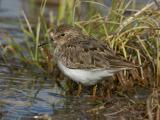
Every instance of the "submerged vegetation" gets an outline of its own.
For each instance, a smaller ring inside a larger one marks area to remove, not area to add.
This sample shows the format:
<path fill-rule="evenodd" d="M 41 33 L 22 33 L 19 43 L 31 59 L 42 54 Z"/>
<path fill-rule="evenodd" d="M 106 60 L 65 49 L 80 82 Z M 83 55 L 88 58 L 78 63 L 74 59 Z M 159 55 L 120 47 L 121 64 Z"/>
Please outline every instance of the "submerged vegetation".
<path fill-rule="evenodd" d="M 145 88 L 152 91 L 147 95 L 147 99 L 140 103 L 130 99 L 123 107 L 124 101 L 119 100 L 120 104 L 119 107 L 122 107 L 121 111 L 117 112 L 122 112 L 135 111 L 144 111 L 136 117 L 147 118 L 151 120 L 156 119 L 160 119 L 160 77 L 160 17 L 159 6 L 157 2 L 153 2 L 137 7 L 136 1 L 119 0 L 119 2 L 116 0 L 112 0 L 111 8 L 107 6 L 103 3 L 92 1 L 70 0 L 60 0 L 59 5 L 57 11 L 50 11 L 47 17 L 45 13 L 45 7 L 48 0 L 43 0 L 36 20 L 35 20 L 33 25 L 31 21 L 23 11 L 22 13 L 24 19 L 20 19 L 21 27 L 24 34 L 24 43 L 18 43 L 12 38 L 4 34 L 7 43 L 5 46 L 1 44 L 1 49 L 3 54 L 2 59 L 7 64 L 10 59 L 15 59 L 24 65 L 37 67 L 37 69 L 41 69 L 45 73 L 50 73 L 54 74 L 55 67 L 52 53 L 54 49 L 51 44 L 41 47 L 39 45 L 46 42 L 51 42 L 50 38 L 49 33 L 56 28 L 56 26 L 64 23 L 74 25 L 80 27 L 87 35 L 91 35 L 96 38 L 101 40 L 105 40 L 107 44 L 119 54 L 123 56 L 128 60 L 136 64 L 142 65 L 143 66 L 136 70 L 126 71 L 119 73 L 112 78 L 114 82 L 111 85 L 107 80 L 103 86 L 100 82 L 100 86 L 98 89 L 99 95 L 114 98 L 114 93 L 118 96 L 127 98 L 133 94 L 138 91 L 137 88 Z M 104 102 L 105 104 L 99 106 L 88 112 L 94 112 L 98 110 L 105 109 L 105 105 L 109 103 Z M 73 91 L 75 90 L 74 85 L 72 87 Z M 113 113 L 113 115 L 118 115 L 118 113 Z M 117 107 L 119 105 L 114 105 Z M 135 107 L 139 106 L 139 108 Z"/>

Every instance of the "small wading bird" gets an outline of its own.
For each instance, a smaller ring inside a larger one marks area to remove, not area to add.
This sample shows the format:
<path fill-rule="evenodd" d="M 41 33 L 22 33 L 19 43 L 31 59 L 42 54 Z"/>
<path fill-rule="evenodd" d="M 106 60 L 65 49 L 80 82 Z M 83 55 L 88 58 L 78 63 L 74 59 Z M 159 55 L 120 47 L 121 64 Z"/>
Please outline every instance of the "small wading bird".
<path fill-rule="evenodd" d="M 55 46 L 54 55 L 55 59 L 60 70 L 67 76 L 78 83 L 80 83 L 87 86 L 92 85 L 94 85 L 93 92 L 93 96 L 97 95 L 96 94 L 96 88 L 97 86 L 95 84 L 100 80 L 105 77 L 111 76 L 115 73 L 119 71 L 136 68 L 137 66 L 123 59 L 118 56 L 116 56 L 115 52 L 109 48 L 105 41 L 95 39 L 91 37 L 89 37 L 82 33 L 81 29 L 72 26 L 66 25 L 62 25 L 57 28 L 55 32 L 51 32 L 51 37 L 53 40 L 53 45 Z M 81 89 L 81 85 L 79 84 L 78 92 L 77 95 L 80 95 Z"/>

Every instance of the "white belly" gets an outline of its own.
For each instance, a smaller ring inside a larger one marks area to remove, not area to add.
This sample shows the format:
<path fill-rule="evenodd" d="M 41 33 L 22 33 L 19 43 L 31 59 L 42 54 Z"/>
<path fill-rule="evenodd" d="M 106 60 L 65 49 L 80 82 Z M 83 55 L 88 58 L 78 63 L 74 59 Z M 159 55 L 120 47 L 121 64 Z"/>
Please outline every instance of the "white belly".
<path fill-rule="evenodd" d="M 77 82 L 81 83 L 85 85 L 93 85 L 95 84 L 104 77 L 112 76 L 113 75 L 113 71 L 112 70 L 100 69 L 89 70 L 75 69 L 70 69 L 66 67 L 60 62 L 58 62 L 58 66 L 62 72 L 73 80 Z"/>

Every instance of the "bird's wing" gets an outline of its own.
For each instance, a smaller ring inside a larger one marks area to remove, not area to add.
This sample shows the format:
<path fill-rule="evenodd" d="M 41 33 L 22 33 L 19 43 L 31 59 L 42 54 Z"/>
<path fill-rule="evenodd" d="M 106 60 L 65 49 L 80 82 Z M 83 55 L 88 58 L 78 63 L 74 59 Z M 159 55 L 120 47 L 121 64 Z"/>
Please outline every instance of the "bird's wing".
<path fill-rule="evenodd" d="M 74 40 L 72 40 L 69 42 L 65 44 L 59 49 L 59 53 L 58 58 L 66 67 L 74 69 L 118 69 L 130 67 L 130 68 L 134 66 L 130 63 L 116 56 L 114 52 L 109 48 L 105 41 L 99 41 L 95 39 L 91 38 L 88 41 L 88 38 L 84 39 L 78 38 L 74 38 Z"/>

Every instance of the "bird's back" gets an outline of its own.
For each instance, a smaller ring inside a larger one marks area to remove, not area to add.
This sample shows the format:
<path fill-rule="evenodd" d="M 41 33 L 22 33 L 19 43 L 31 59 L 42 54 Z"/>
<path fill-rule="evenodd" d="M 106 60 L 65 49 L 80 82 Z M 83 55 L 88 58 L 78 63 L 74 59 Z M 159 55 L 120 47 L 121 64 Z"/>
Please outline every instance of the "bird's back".
<path fill-rule="evenodd" d="M 71 38 L 70 40 L 60 47 L 57 53 L 57 57 L 62 63 L 64 65 L 68 68 L 75 69 L 115 69 L 122 69 L 126 68 L 127 69 L 136 67 L 136 66 L 129 62 L 128 62 L 115 54 L 115 52 L 107 45 L 105 41 L 99 40 L 93 39 L 95 38 L 79 37 L 73 37 L 75 38 Z"/>

